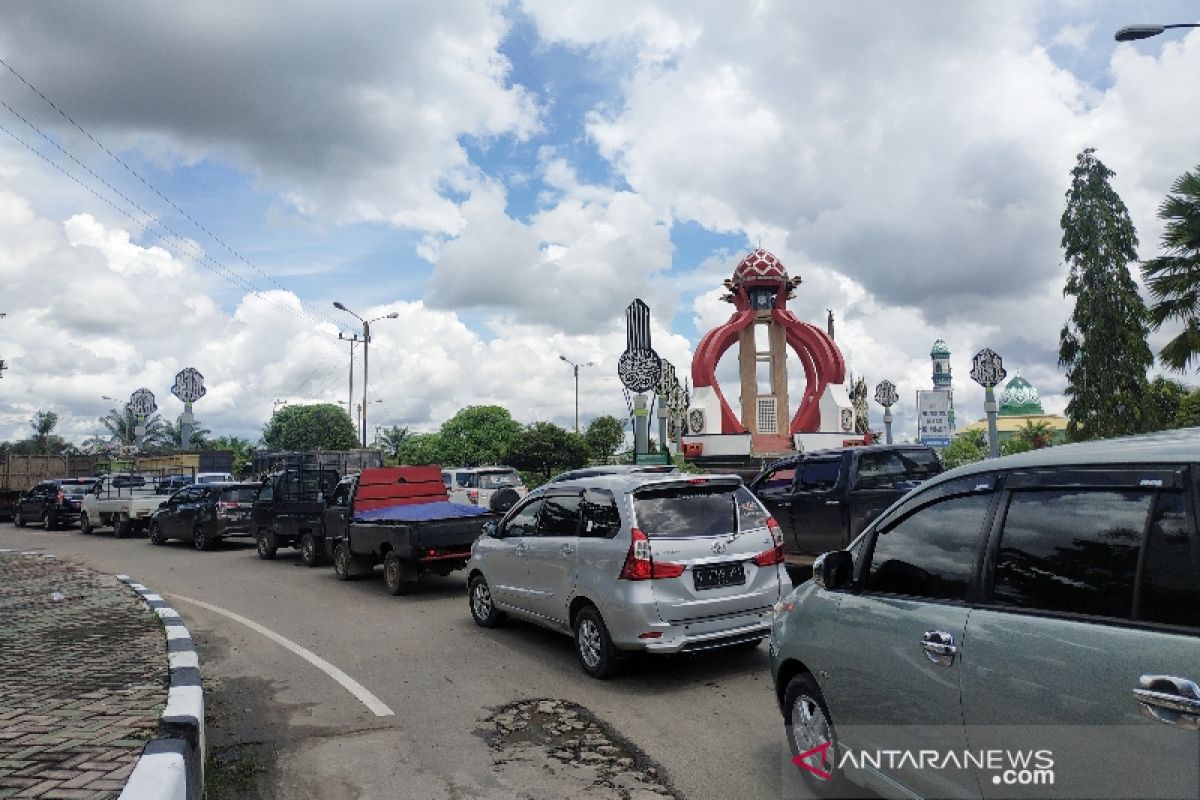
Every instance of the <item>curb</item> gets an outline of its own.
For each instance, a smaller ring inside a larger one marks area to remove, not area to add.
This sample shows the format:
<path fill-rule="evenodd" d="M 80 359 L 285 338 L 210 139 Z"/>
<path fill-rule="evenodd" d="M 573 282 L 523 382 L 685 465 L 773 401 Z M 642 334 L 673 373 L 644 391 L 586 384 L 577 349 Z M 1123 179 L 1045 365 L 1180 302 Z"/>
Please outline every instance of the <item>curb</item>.
<path fill-rule="evenodd" d="M 159 737 L 146 744 L 118 800 L 200 800 L 204 794 L 204 763 L 206 751 L 204 720 L 204 701 L 198 660 L 193 641 L 178 612 L 166 604 L 162 597 L 127 575 L 117 575 L 116 578 L 134 590 L 160 618 L 165 628 L 170 680 L 167 701 L 160 720 Z"/>

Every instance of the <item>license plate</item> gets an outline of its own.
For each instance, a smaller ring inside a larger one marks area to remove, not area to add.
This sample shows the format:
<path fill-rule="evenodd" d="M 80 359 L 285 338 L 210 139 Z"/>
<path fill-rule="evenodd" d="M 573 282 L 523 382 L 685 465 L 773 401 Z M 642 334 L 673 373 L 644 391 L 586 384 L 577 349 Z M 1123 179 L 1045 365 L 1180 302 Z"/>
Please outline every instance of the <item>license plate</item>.
<path fill-rule="evenodd" d="M 744 567 L 741 563 L 729 564 L 694 568 L 693 573 L 694 585 L 697 590 L 704 590 L 745 584 L 745 574 Z"/>

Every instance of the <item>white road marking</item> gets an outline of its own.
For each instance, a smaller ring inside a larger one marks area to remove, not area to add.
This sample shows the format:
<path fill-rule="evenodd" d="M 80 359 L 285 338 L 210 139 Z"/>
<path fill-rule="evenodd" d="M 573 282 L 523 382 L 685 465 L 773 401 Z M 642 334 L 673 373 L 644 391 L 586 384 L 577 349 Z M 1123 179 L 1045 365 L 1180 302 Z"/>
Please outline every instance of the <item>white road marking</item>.
<path fill-rule="evenodd" d="M 243 624 L 296 654 L 331 677 L 371 710 L 377 717 L 393 716 L 394 712 L 378 698 L 364 687 L 341 670 L 300 645 L 246 617 L 216 606 L 180 595 L 172 594 L 173 598 L 190 603 L 227 617 Z"/>

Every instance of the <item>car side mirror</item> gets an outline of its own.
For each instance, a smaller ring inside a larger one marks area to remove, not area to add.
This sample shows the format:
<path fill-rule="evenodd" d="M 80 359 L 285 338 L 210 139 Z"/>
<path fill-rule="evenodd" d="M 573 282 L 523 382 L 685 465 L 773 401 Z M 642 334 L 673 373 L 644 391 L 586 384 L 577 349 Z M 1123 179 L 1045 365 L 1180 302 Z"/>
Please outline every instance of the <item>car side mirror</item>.
<path fill-rule="evenodd" d="M 498 527 L 496 521 L 490 521 L 483 523 L 481 535 L 494 538 L 497 537 Z"/>
<path fill-rule="evenodd" d="M 852 578 L 853 558 L 849 551 L 839 550 L 825 553 L 817 557 L 813 564 L 813 581 L 820 588 L 832 591 L 845 588 L 850 584 Z"/>

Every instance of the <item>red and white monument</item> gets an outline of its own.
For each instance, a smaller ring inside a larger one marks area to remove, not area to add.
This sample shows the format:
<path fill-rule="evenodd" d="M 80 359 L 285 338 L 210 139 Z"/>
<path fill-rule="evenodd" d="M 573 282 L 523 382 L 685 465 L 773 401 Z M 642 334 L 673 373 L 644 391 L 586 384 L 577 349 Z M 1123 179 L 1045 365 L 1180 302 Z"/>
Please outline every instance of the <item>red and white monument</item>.
<path fill-rule="evenodd" d="M 795 317 L 785 305 L 802 279 L 790 276 L 778 258 L 760 247 L 743 258 L 725 285 L 731 292 L 722 299 L 735 305 L 730 320 L 706 334 L 697 348 L 692 361 L 693 396 L 686 417 L 687 427 L 682 441 L 706 456 L 769 456 L 863 442 L 856 432 L 854 407 L 847 392 L 845 360 L 829 332 Z M 720 358 L 737 343 L 741 392 L 736 413 L 717 382 L 716 373 Z M 793 407 L 789 392 L 786 351 L 791 347 L 804 371 L 804 391 Z"/>

